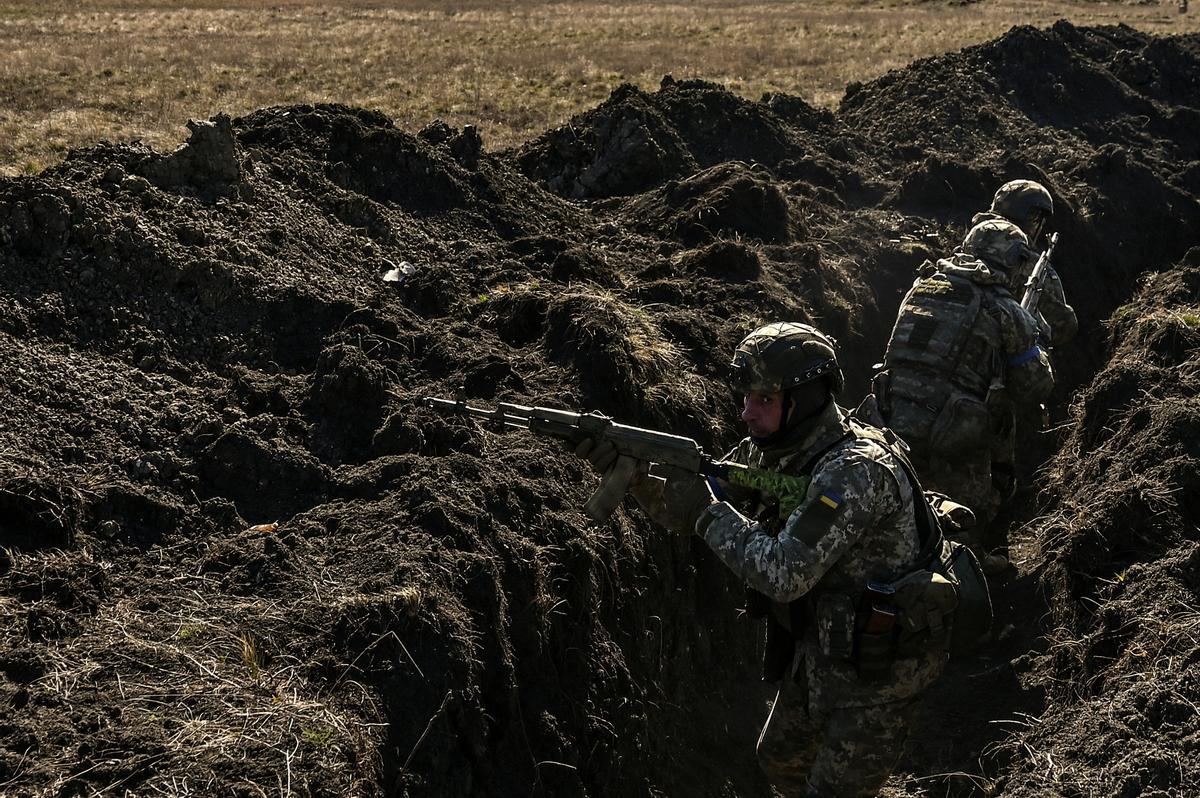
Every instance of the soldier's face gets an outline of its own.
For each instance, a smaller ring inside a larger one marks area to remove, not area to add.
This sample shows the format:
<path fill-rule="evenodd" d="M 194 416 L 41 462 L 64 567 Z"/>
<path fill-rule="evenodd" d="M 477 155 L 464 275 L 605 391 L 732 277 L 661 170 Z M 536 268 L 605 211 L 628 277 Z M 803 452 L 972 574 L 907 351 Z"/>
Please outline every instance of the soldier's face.
<path fill-rule="evenodd" d="M 764 438 L 778 431 L 781 423 L 783 411 L 783 394 L 780 390 L 772 393 L 756 392 L 749 392 L 744 395 L 744 407 L 740 418 L 747 424 L 749 435 L 754 438 Z"/>

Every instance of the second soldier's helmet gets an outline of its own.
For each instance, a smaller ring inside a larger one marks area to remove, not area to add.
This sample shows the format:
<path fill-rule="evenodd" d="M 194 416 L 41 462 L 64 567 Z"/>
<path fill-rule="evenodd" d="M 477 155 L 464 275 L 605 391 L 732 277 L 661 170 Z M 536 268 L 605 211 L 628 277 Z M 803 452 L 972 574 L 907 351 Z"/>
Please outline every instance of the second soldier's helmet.
<path fill-rule="evenodd" d="M 1042 227 L 1053 215 L 1053 202 L 1050 194 L 1044 186 L 1034 181 L 1021 179 L 1007 182 L 998 189 L 992 201 L 991 212 L 1007 219 L 1018 225 L 1027 235 L 1036 236 L 1040 233 Z"/>
<path fill-rule="evenodd" d="M 732 362 L 732 387 L 741 392 L 764 392 L 787 391 L 801 384 L 820 379 L 827 379 L 832 393 L 836 394 L 843 388 L 844 378 L 837 359 L 834 340 L 808 324 L 783 322 L 766 325 L 757 329 L 744 338 L 735 350 Z"/>
<path fill-rule="evenodd" d="M 1010 221 L 990 219 L 976 225 L 968 232 L 961 246 L 961 251 L 980 259 L 992 266 L 1011 274 L 1017 271 L 1036 255 L 1029 246 L 1028 239 L 1022 230 Z"/>

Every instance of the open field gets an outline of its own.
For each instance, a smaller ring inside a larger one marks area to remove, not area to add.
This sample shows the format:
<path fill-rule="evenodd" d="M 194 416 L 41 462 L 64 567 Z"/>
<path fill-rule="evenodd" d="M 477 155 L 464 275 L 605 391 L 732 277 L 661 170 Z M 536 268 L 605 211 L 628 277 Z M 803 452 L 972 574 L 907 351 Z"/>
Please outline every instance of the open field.
<path fill-rule="evenodd" d="M 849 81 L 866 80 L 916 59 L 988 40 L 1015 24 L 1046 25 L 1062 17 L 1085 25 L 1125 23 L 1157 34 L 1200 30 L 1200 13 L 1178 14 L 1175 3 L 1152 5 L 1034 0 L 969 4 L 793 1 L 789 2 L 543 2 L 524 0 L 497 3 L 402 0 L 393 3 L 230 0 L 169 3 L 144 0 L 0 2 L 0 174 L 32 173 L 60 160 L 68 149 L 100 140 L 140 139 L 156 147 L 173 147 L 186 137 L 183 121 L 225 111 L 236 115 L 269 105 L 324 101 L 379 108 L 407 129 L 440 117 L 454 125 L 478 124 L 489 149 L 516 145 L 598 103 L 620 82 L 655 88 L 665 73 L 716 81 L 749 98 L 770 90 L 794 94 L 818 105 L 835 106 Z"/>

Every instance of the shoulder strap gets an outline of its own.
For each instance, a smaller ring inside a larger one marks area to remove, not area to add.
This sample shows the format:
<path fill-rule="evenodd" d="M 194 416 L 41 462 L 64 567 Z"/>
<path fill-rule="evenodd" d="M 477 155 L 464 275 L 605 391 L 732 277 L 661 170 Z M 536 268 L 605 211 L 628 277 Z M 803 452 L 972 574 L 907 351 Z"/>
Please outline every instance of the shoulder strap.
<path fill-rule="evenodd" d="M 855 437 L 872 441 L 881 446 L 898 461 L 912 489 L 916 525 L 920 546 L 916 561 L 919 566 L 931 568 L 941 553 L 943 540 L 940 526 L 927 499 L 923 488 L 909 459 L 903 449 L 894 443 L 894 434 L 889 430 L 867 426 L 852 418 L 848 421 Z"/>
<path fill-rule="evenodd" d="M 834 449 L 857 436 L 851 431 L 831 443 L 810 457 L 797 473 L 806 475 L 811 474 L 819 462 Z"/>
<path fill-rule="evenodd" d="M 940 528 L 913 467 L 902 447 L 895 444 L 894 432 L 866 425 L 850 417 L 846 419 L 850 431 L 810 457 L 796 475 L 810 475 L 818 462 L 834 449 L 849 440 L 860 439 L 869 440 L 881 446 L 899 462 L 912 490 L 916 525 L 920 547 L 915 563 L 922 567 L 931 567 L 941 551 L 943 539 Z"/>

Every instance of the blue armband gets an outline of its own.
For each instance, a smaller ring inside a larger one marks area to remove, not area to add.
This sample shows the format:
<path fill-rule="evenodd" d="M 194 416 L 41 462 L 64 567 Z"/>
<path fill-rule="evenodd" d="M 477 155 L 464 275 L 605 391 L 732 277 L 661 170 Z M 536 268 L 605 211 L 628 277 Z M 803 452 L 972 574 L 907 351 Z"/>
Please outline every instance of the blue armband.
<path fill-rule="evenodd" d="M 1041 355 L 1042 351 L 1041 347 L 1035 344 L 1031 349 L 1011 359 L 1008 363 L 1009 367 L 1017 367 L 1037 358 Z"/>

